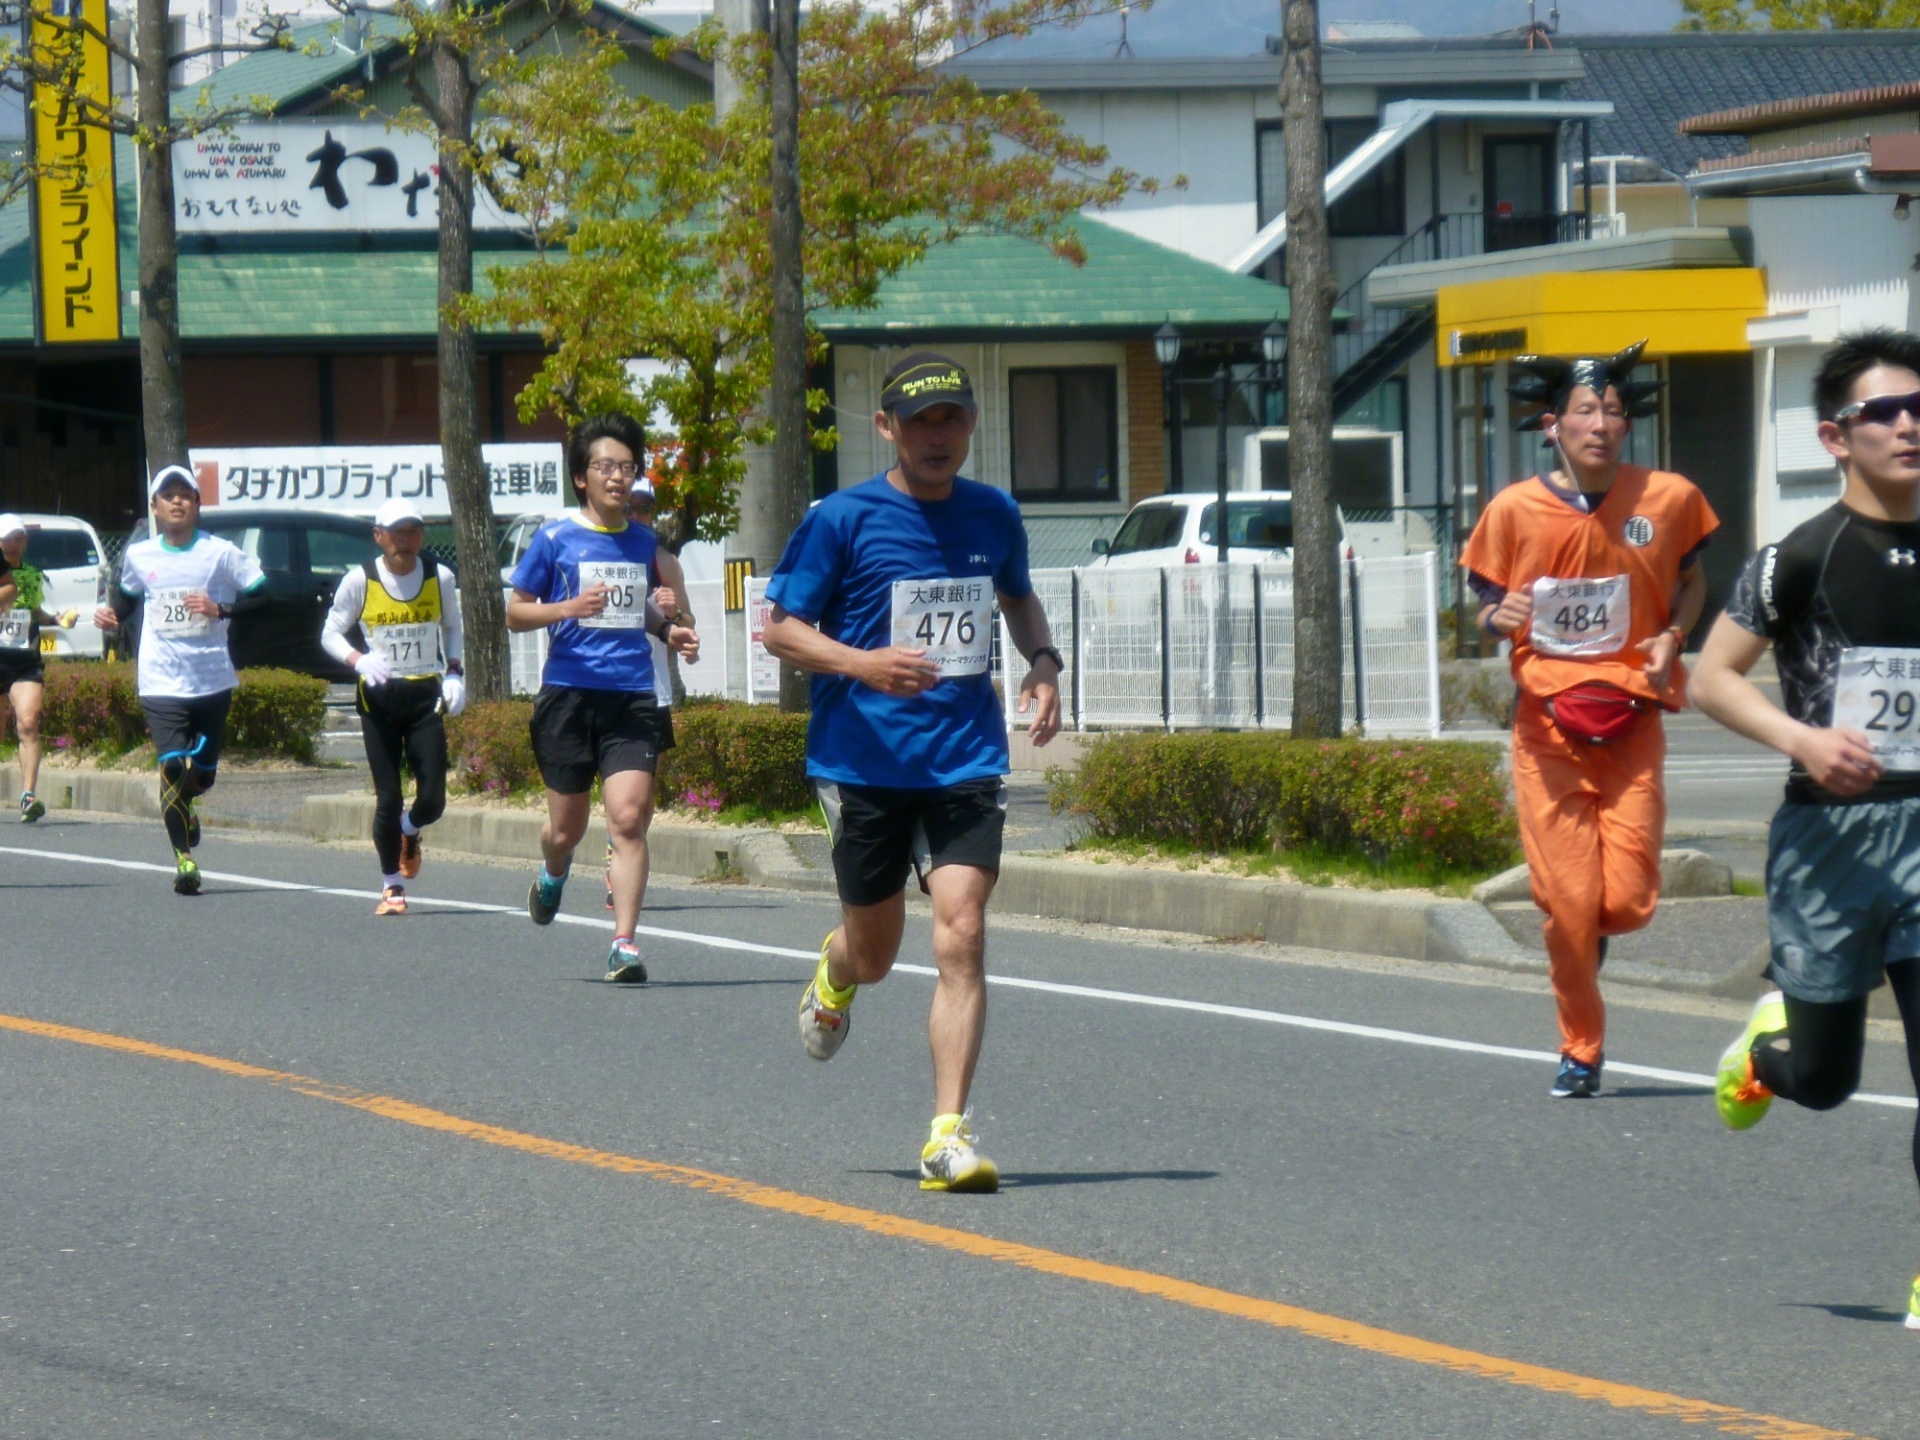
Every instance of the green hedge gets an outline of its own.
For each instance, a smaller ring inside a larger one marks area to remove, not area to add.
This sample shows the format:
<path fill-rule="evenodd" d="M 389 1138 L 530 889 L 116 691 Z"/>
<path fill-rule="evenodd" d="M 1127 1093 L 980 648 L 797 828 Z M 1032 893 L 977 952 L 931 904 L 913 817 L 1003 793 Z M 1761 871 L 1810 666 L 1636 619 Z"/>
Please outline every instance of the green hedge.
<path fill-rule="evenodd" d="M 1050 772 L 1053 805 L 1085 816 L 1095 837 L 1183 845 L 1210 852 L 1306 848 L 1368 861 L 1445 872 L 1504 865 L 1517 843 L 1517 828 L 1502 771 L 1500 746 L 1464 742 L 1304 741 L 1268 734 L 1142 734 L 1105 736 L 1087 749 L 1076 772 Z"/>
<path fill-rule="evenodd" d="M 783 713 L 770 707 L 727 702 L 701 702 L 675 708 L 672 718 L 677 745 L 661 757 L 657 790 L 660 806 L 716 811 L 744 805 L 771 812 L 803 811 L 814 802 L 805 773 L 806 715 Z M 465 714 L 449 722 L 452 788 L 458 793 L 506 796 L 536 792 L 542 787 L 529 736 L 532 702 L 517 700 L 469 706 Z"/>
<path fill-rule="evenodd" d="M 129 663 L 51 661 L 47 664 L 42 730 L 50 749 L 83 754 L 119 755 L 135 748 L 148 739 L 136 691 L 134 667 Z M 225 751 L 235 756 L 284 758 L 313 764 L 325 713 L 326 682 L 279 668 L 241 670 L 227 728 Z"/>
<path fill-rule="evenodd" d="M 769 812 L 798 812 L 810 809 L 815 800 L 805 772 L 807 714 L 783 712 L 773 707 L 724 702 L 689 705 L 674 711 L 676 747 L 661 758 L 659 794 L 667 804 L 716 810 L 745 805 Z"/>
<path fill-rule="evenodd" d="M 515 700 L 470 703 L 461 715 L 447 720 L 450 761 L 449 788 L 453 793 L 505 796 L 524 794 L 542 789 L 528 731 L 533 707 L 531 700 Z"/>

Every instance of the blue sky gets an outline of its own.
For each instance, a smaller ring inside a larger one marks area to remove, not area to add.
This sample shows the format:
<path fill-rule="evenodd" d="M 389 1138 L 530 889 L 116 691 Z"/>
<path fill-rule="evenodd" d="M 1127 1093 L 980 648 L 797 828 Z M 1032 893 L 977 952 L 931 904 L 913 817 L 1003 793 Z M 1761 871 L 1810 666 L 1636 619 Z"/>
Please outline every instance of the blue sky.
<path fill-rule="evenodd" d="M 1157 0 L 1150 8 L 1129 14 L 1127 34 L 1134 53 L 1141 58 L 1206 55 L 1262 54 L 1266 36 L 1280 29 L 1280 0 Z M 1527 22 L 1527 0 L 1321 0 L 1323 22 L 1385 20 L 1409 22 L 1426 36 L 1475 35 L 1516 29 Z M 1680 0 L 1560 0 L 1562 34 L 1671 30 L 1682 15 Z M 1020 54 L 1101 57 L 1113 55 L 1120 33 L 1120 17 L 1106 14 L 1071 29 L 1041 32 L 1018 46 Z M 1539 17 L 1545 20 L 1551 0 L 1540 0 Z"/>

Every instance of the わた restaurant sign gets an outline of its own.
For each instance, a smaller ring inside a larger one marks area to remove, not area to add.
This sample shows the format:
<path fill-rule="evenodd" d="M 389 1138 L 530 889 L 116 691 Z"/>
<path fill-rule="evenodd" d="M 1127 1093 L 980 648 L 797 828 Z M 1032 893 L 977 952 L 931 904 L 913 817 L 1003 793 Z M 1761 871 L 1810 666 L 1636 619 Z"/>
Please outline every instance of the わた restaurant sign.
<path fill-rule="evenodd" d="M 381 121 L 245 121 L 172 146 L 177 227 L 180 234 L 371 232 L 432 232 L 436 229 L 439 180 L 435 142 L 431 135 L 389 128 Z M 523 223 L 498 207 L 483 187 L 475 185 L 474 225 L 481 230 L 524 229 Z"/>

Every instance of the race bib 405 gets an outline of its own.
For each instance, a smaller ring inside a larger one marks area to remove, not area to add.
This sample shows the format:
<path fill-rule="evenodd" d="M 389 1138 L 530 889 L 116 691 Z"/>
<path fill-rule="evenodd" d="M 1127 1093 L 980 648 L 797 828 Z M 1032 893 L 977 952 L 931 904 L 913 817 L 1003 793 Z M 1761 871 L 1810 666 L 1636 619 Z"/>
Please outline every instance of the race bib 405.
<path fill-rule="evenodd" d="M 608 586 L 607 605 L 600 615 L 582 619 L 577 623 L 584 629 L 639 629 L 644 627 L 649 578 L 647 565 L 637 563 L 584 561 L 578 565 L 582 593 L 597 583 Z"/>

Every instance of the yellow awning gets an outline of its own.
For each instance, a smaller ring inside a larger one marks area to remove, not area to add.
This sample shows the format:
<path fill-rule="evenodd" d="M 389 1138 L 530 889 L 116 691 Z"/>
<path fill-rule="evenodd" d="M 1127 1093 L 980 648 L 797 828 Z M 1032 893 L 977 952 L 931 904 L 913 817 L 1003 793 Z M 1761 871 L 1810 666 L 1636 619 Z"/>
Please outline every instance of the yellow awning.
<path fill-rule="evenodd" d="M 1439 365 L 1454 366 L 1485 363 L 1523 353 L 1571 355 L 1609 353 L 1645 338 L 1648 356 L 1747 351 L 1746 321 L 1767 312 L 1763 272 L 1749 267 L 1543 274 L 1439 288 L 1436 331 Z"/>

